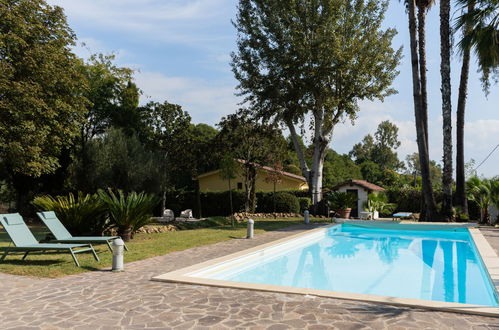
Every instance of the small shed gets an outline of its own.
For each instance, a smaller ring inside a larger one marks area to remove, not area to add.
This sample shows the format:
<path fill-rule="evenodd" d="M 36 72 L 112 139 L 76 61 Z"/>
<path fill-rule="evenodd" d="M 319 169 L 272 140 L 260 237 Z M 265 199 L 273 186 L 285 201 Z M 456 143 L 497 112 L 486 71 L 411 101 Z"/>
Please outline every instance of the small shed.
<path fill-rule="evenodd" d="M 352 179 L 341 183 L 337 185 L 332 188 L 333 191 L 345 192 L 350 193 L 355 195 L 358 201 L 357 204 L 357 208 L 352 209 L 351 214 L 352 217 L 359 217 L 359 212 L 363 210 L 364 203 L 368 202 L 368 197 L 369 193 L 374 192 L 384 191 L 385 189 L 375 184 L 369 182 L 365 180 L 356 179 Z"/>

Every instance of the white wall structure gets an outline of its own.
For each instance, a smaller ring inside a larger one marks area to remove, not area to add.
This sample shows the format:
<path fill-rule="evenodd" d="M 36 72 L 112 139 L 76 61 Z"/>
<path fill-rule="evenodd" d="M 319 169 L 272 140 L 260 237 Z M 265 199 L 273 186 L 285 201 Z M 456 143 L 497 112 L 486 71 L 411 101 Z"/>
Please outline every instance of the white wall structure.
<path fill-rule="evenodd" d="M 358 199 L 357 206 L 358 211 L 356 215 L 351 214 L 352 217 L 359 217 L 360 213 L 364 211 L 364 206 L 367 202 L 369 193 L 375 191 L 384 191 L 384 188 L 368 182 L 364 180 L 352 179 L 337 185 L 333 189 L 334 191 L 343 192 L 347 192 L 353 190 L 357 192 Z M 378 218 L 378 212 L 375 211 L 374 218 Z"/>

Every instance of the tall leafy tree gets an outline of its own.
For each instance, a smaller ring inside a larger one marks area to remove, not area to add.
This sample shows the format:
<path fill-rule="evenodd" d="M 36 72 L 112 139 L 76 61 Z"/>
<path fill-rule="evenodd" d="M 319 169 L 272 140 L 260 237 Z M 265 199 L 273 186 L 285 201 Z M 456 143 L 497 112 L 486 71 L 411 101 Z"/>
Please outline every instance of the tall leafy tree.
<path fill-rule="evenodd" d="M 42 0 L 1 0 L 0 5 L 0 129 L 0 157 L 8 168 L 18 195 L 18 204 L 24 204 L 22 198 L 30 187 L 29 178 L 35 178 L 45 174 L 54 173 L 60 165 L 59 158 L 61 151 L 71 145 L 84 118 L 86 100 L 83 94 L 85 87 L 85 81 L 79 69 L 79 61 L 71 51 L 75 41 L 75 35 L 69 27 L 62 9 L 56 6 L 52 7 Z"/>
<path fill-rule="evenodd" d="M 450 0 L 440 0 L 440 46 L 441 64 L 440 66 L 441 80 L 442 110 L 443 122 L 443 174 L 442 181 L 443 197 L 442 216 L 449 221 L 452 219 L 452 187 L 453 181 L 452 176 L 453 172 L 452 155 L 452 116 L 451 93 L 451 78 L 450 74 L 451 70 L 450 62 L 451 54 L 451 39 L 450 16 Z"/>
<path fill-rule="evenodd" d="M 402 53 L 391 48 L 391 43 L 396 31 L 381 28 L 388 1 L 287 0 L 240 0 L 235 25 L 238 32 L 238 51 L 232 55 L 233 70 L 239 82 L 239 90 L 251 107 L 255 116 L 264 120 L 271 119 L 286 125 L 290 132 L 303 175 L 307 178 L 314 203 L 321 201 L 324 158 L 336 124 L 347 118 L 354 120 L 359 109 L 357 101 L 381 99 L 396 92 L 389 86 L 398 73 L 396 69 Z M 304 152 L 299 143 L 296 125 L 303 125 L 308 114 L 310 119 L 310 128 L 314 150 L 310 168 L 306 161 Z"/>
<path fill-rule="evenodd" d="M 281 131 L 276 125 L 264 124 L 254 121 L 244 110 L 237 113 L 229 115 L 223 118 L 218 125 L 220 131 L 217 138 L 217 143 L 222 153 L 229 153 L 235 158 L 242 161 L 242 171 L 244 179 L 245 193 L 245 212 L 254 212 L 256 205 L 256 193 L 255 188 L 258 165 L 273 165 L 280 161 L 284 156 L 286 143 Z"/>
<path fill-rule="evenodd" d="M 166 194 L 169 190 L 173 190 L 181 175 L 189 172 L 191 165 L 190 151 L 187 146 L 189 146 L 191 141 L 190 126 L 191 117 L 180 105 L 169 103 L 165 101 L 164 103 L 150 102 L 141 108 L 143 115 L 144 124 L 149 128 L 147 139 L 149 146 L 158 152 L 160 173 L 158 179 L 163 197 L 161 215 L 165 208 Z"/>
<path fill-rule="evenodd" d="M 398 127 L 394 124 L 387 120 L 380 123 L 373 137 L 369 134 L 365 136 L 363 140 L 355 145 L 349 155 L 355 159 L 356 164 L 360 165 L 363 178 L 374 183 L 385 185 L 390 183 L 385 180 L 391 181 L 391 173 L 404 168 L 404 164 L 398 158 L 396 150 L 400 145 L 398 137 Z"/>
<path fill-rule="evenodd" d="M 421 213 L 421 220 L 438 218 L 438 215 L 430 175 L 430 164 L 426 124 L 421 88 L 421 82 L 418 49 L 417 24 L 416 13 L 416 0 L 405 0 L 407 9 L 409 24 L 410 48 L 411 58 L 412 78 L 415 120 L 417 140 L 421 169 L 423 197 L 423 202 Z"/>

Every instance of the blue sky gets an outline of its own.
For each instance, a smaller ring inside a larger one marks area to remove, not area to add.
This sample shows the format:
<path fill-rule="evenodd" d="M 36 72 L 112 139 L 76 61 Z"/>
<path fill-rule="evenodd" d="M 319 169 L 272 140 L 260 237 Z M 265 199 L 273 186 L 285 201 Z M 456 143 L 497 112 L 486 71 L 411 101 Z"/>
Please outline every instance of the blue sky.
<path fill-rule="evenodd" d="M 66 0 L 49 0 L 49 4 L 58 5 L 64 8 L 70 24 L 81 42 L 87 46 L 74 49 L 82 58 L 97 52 L 116 53 L 118 64 L 136 69 L 136 81 L 144 93 L 141 101 L 167 101 L 179 104 L 190 113 L 195 123 L 205 122 L 214 126 L 223 116 L 235 111 L 240 100 L 234 95 L 236 82 L 230 69 L 230 54 L 235 48 L 235 31 L 231 24 L 236 12 L 237 0 L 97 0 L 74 1 Z M 399 1 L 392 0 L 384 23 L 386 27 L 395 27 L 399 33 L 393 42 L 394 47 L 404 46 L 404 57 L 399 68 L 400 74 L 393 84 L 399 93 L 386 99 L 384 103 L 378 102 L 362 102 L 358 119 L 353 126 L 347 121 L 336 128 L 331 147 L 341 153 L 346 153 L 368 133 L 373 133 L 381 120 L 389 120 L 397 124 L 402 145 L 397 151 L 403 160 L 407 154 L 417 151 L 415 136 L 407 19 L 403 6 Z M 465 145 L 466 159 L 474 159 L 479 163 L 499 142 L 499 86 L 493 86 L 487 99 L 482 91 L 476 65 L 473 60 L 470 76 Z M 430 138 L 430 153 L 432 158 L 440 162 L 442 154 L 440 74 L 438 6 L 429 11 L 427 26 L 427 42 Z M 457 53 L 452 58 L 452 72 L 454 121 L 460 68 L 460 59 Z M 479 168 L 478 173 L 488 176 L 498 175 L 499 150 L 486 163 Z M 453 15 L 459 14 L 453 9 Z"/>

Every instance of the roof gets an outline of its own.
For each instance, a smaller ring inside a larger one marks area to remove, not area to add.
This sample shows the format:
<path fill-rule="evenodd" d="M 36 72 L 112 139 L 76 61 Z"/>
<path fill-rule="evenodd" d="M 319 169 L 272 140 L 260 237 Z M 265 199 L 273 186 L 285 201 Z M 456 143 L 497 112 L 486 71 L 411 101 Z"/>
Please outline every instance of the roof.
<path fill-rule="evenodd" d="M 369 182 L 365 180 L 355 179 L 351 179 L 349 180 L 344 182 L 337 185 L 332 188 L 332 190 L 336 190 L 340 188 L 341 187 L 348 185 L 356 185 L 365 188 L 366 190 L 373 191 L 382 191 L 386 190 L 384 188 L 377 185 Z"/>
<path fill-rule="evenodd" d="M 306 178 L 302 176 L 294 174 L 289 172 L 283 171 L 279 171 L 279 173 L 283 176 L 291 178 L 299 181 L 306 182 L 307 182 Z M 277 172 L 277 170 L 271 167 L 258 164 L 254 163 L 257 168 L 264 170 L 268 172 Z M 202 174 L 201 174 L 194 179 L 199 179 L 219 172 L 221 170 L 219 169 L 217 170 L 212 171 Z M 238 158 L 236 161 L 241 164 L 245 164 L 247 162 Z"/>

